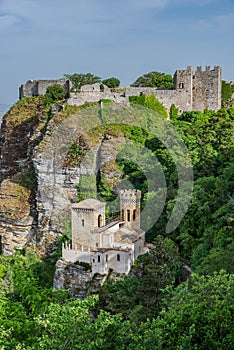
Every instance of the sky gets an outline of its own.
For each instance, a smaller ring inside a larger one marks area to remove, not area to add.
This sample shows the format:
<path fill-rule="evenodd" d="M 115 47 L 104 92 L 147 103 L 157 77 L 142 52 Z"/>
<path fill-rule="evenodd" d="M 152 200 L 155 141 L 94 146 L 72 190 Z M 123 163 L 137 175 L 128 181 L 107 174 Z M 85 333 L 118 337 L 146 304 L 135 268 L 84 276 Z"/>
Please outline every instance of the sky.
<path fill-rule="evenodd" d="M 234 0 L 55 0 L 0 0 L 0 104 L 10 105 L 18 101 L 18 89 L 20 85 L 31 79 L 53 79 L 62 78 L 65 73 L 94 73 L 103 79 L 114 76 L 120 79 L 122 85 L 132 84 L 140 75 L 152 71 L 158 71 L 174 75 L 175 69 L 184 69 L 191 64 L 195 70 L 196 66 L 217 65 L 223 66 L 223 80 L 234 80 L 234 66 L 233 62 L 234 54 Z"/>

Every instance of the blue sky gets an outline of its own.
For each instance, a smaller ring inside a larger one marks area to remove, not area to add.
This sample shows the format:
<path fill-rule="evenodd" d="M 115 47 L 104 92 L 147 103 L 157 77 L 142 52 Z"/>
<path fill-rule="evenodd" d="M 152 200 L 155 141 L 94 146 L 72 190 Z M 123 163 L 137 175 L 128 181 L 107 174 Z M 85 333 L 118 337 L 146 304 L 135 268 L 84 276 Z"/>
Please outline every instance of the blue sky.
<path fill-rule="evenodd" d="M 154 70 L 171 74 L 177 69 L 185 69 L 189 64 L 195 68 L 199 65 L 221 65 L 223 69 L 223 79 L 234 81 L 234 66 L 233 62 L 234 54 L 233 36 L 234 32 L 234 0 L 101 0 L 0 0 L 0 104 L 11 104 L 18 100 L 18 87 L 30 79 L 38 79 L 61 78 L 64 73 L 84 73 L 91 72 L 105 78 L 115 76 L 120 79 L 122 85 L 130 84 L 141 74 Z"/>

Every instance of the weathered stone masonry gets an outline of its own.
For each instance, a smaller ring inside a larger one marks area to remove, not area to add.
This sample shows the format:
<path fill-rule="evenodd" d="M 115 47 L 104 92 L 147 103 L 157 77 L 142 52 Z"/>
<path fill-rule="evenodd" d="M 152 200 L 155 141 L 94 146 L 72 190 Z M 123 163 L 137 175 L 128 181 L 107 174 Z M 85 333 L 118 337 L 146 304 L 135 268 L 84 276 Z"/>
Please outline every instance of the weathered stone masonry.
<path fill-rule="evenodd" d="M 110 269 L 118 273 L 129 274 L 132 265 L 139 255 L 144 254 L 147 250 L 144 245 L 145 241 L 145 233 L 140 227 L 140 204 L 141 192 L 138 190 L 122 190 L 120 193 L 120 217 L 106 224 L 105 219 L 105 204 L 95 199 L 87 199 L 81 202 L 72 205 L 72 244 L 67 244 L 63 245 L 62 254 L 63 259 L 68 262 L 73 263 L 78 261 L 88 263 L 92 266 L 92 275 L 98 273 L 102 275 L 107 274 Z"/>
<path fill-rule="evenodd" d="M 38 96 L 43 95 L 45 94 L 48 87 L 53 85 L 56 84 L 60 85 L 66 90 L 67 94 L 67 96 L 69 96 L 71 85 L 70 81 L 68 80 L 61 79 L 59 80 L 28 80 L 25 84 L 20 86 L 19 91 L 19 98 L 22 99 L 23 97 Z"/>
<path fill-rule="evenodd" d="M 210 66 L 206 66 L 205 70 L 198 66 L 196 70 L 192 70 L 192 66 L 188 66 L 186 70 L 177 70 L 174 75 L 174 89 L 162 89 L 146 87 L 124 87 L 112 90 L 105 86 L 103 87 L 99 84 L 88 85 L 82 86 L 79 92 L 71 92 L 71 83 L 67 80 L 45 80 L 29 81 L 20 87 L 20 97 L 36 95 L 43 95 L 46 91 L 47 87 L 54 84 L 59 84 L 63 86 L 67 92 L 67 104 L 80 106 L 86 102 L 98 102 L 104 99 L 110 99 L 118 103 L 125 104 L 129 104 L 129 96 L 140 96 L 142 93 L 148 95 L 153 93 L 157 98 L 166 108 L 168 112 L 173 103 L 178 108 L 180 113 L 184 111 L 191 111 L 195 110 L 202 111 L 206 109 L 217 111 L 221 106 L 222 70 L 220 66 L 215 66 L 211 71 Z"/>

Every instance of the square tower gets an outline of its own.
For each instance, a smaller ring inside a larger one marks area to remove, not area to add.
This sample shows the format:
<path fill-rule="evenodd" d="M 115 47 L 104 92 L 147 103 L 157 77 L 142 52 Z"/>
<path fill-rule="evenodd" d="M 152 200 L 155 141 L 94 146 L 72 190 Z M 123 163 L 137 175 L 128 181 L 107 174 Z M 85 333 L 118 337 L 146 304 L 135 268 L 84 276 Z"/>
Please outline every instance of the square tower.
<path fill-rule="evenodd" d="M 133 189 L 134 190 L 128 189 L 130 190 L 124 190 L 120 191 L 120 210 L 121 218 L 124 222 L 124 226 L 125 226 L 131 229 L 138 230 L 140 229 L 140 204 L 141 192 L 142 191 Z"/>
<path fill-rule="evenodd" d="M 193 72 L 193 110 L 197 110 L 204 111 L 204 109 L 214 110 L 216 111 L 221 108 L 221 99 L 222 77 L 222 70 L 220 66 L 215 66 L 214 69 L 210 69 L 210 66 L 206 66 L 205 70 L 202 70 L 202 66 L 198 66 L 196 71 Z"/>
<path fill-rule="evenodd" d="M 105 226 L 105 206 L 106 204 L 99 201 L 95 199 L 86 199 L 86 200 L 73 204 L 72 209 L 72 248 L 75 249 L 80 246 L 88 247 L 88 248 L 92 249 L 96 247 L 100 246 L 100 240 L 98 236 L 94 233 L 95 229 Z"/>

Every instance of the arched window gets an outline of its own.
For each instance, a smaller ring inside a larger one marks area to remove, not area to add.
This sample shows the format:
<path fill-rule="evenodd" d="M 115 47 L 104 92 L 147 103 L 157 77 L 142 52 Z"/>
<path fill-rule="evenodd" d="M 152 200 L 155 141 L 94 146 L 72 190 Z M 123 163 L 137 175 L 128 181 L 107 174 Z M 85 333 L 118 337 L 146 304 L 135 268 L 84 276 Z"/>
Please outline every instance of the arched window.
<path fill-rule="evenodd" d="M 101 213 L 98 217 L 98 227 L 101 227 L 102 225 L 102 217 Z"/>
<path fill-rule="evenodd" d="M 130 210 L 127 210 L 127 221 L 130 222 Z"/>
<path fill-rule="evenodd" d="M 82 219 L 82 225 L 84 228 L 84 219 Z"/>
<path fill-rule="evenodd" d="M 117 261 L 120 261 L 120 254 L 117 254 Z"/>
<path fill-rule="evenodd" d="M 134 209 L 133 212 L 133 221 L 137 220 L 136 219 L 136 209 Z"/>

